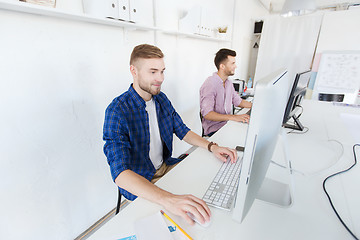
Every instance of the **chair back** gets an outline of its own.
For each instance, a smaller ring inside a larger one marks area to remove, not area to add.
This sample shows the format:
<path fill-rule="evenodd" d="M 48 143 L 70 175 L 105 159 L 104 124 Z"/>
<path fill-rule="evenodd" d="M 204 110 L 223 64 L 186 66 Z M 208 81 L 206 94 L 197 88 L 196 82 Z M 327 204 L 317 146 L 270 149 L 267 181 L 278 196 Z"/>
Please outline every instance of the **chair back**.
<path fill-rule="evenodd" d="M 202 137 L 206 136 L 204 134 L 204 129 L 202 125 L 203 119 L 203 115 L 202 117 L 201 111 L 199 111 L 200 121 L 201 121 L 202 133 Z"/>

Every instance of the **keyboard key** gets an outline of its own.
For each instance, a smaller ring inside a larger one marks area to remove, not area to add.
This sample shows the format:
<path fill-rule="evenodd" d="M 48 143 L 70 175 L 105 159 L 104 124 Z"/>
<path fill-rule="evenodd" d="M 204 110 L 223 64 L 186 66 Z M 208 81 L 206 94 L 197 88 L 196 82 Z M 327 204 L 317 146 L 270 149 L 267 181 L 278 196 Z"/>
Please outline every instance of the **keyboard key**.
<path fill-rule="evenodd" d="M 213 180 L 208 189 L 203 197 L 204 201 L 211 206 L 213 206 L 228 210 L 230 209 L 235 198 L 235 195 L 237 188 L 241 166 L 242 161 L 238 160 L 235 164 L 231 163 L 229 160 L 221 166 Z"/>

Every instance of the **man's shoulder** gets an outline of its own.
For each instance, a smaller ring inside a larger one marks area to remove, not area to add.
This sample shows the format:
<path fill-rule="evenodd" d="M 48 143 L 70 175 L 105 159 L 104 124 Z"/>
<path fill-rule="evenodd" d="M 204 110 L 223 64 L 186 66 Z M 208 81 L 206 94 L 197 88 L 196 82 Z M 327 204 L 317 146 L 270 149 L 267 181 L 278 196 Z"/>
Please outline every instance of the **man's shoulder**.
<path fill-rule="evenodd" d="M 110 104 L 109 104 L 108 108 L 110 111 L 110 109 L 114 111 L 121 112 L 126 109 L 130 107 L 133 100 L 132 101 L 131 95 L 128 90 L 120 95 L 114 98 Z"/>
<path fill-rule="evenodd" d="M 216 90 L 217 86 L 216 88 L 217 79 L 212 75 L 208 77 L 207 77 L 203 84 L 202 85 L 200 89 L 202 90 L 206 89 L 207 91 L 211 89 L 212 89 Z"/>

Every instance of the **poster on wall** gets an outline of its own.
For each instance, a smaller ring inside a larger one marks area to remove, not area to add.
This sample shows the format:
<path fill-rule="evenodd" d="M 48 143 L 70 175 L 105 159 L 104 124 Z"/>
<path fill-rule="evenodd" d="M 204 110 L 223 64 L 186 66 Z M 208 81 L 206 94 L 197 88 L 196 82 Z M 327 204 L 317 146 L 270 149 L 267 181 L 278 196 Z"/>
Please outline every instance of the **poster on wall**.
<path fill-rule="evenodd" d="M 325 52 L 322 54 L 318 71 L 316 81 L 316 86 L 317 91 L 322 92 L 352 93 L 359 89 L 360 83 L 360 51 L 352 52 Z"/>

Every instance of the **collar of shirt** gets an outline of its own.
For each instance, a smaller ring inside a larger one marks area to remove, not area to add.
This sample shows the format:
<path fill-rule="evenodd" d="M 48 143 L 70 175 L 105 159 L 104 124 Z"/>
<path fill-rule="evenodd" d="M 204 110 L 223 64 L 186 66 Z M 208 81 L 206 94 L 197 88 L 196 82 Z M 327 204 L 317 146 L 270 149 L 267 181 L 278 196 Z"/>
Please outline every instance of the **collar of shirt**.
<path fill-rule="evenodd" d="M 222 79 L 218 74 L 217 72 L 214 72 L 212 78 L 213 76 L 213 79 L 219 80 L 219 85 L 220 83 L 223 87 L 223 85 L 222 85 L 224 81 Z M 225 85 L 227 85 L 229 83 L 229 79 L 227 78 L 225 81 Z"/>
<path fill-rule="evenodd" d="M 133 84 L 131 84 L 128 90 L 129 91 L 131 96 L 134 100 L 137 107 L 141 109 L 145 109 L 146 107 L 146 102 L 136 91 L 133 86 Z M 159 104 L 158 100 L 158 96 L 157 95 L 153 95 L 152 98 L 153 99 L 156 106 L 157 115 L 158 114 L 159 114 L 158 104 Z"/>
<path fill-rule="evenodd" d="M 135 104 L 140 108 L 144 108 L 145 110 L 146 104 L 145 100 L 141 98 L 141 97 L 136 91 L 133 87 L 133 84 L 131 84 L 128 90 L 131 96 L 135 101 Z"/>

